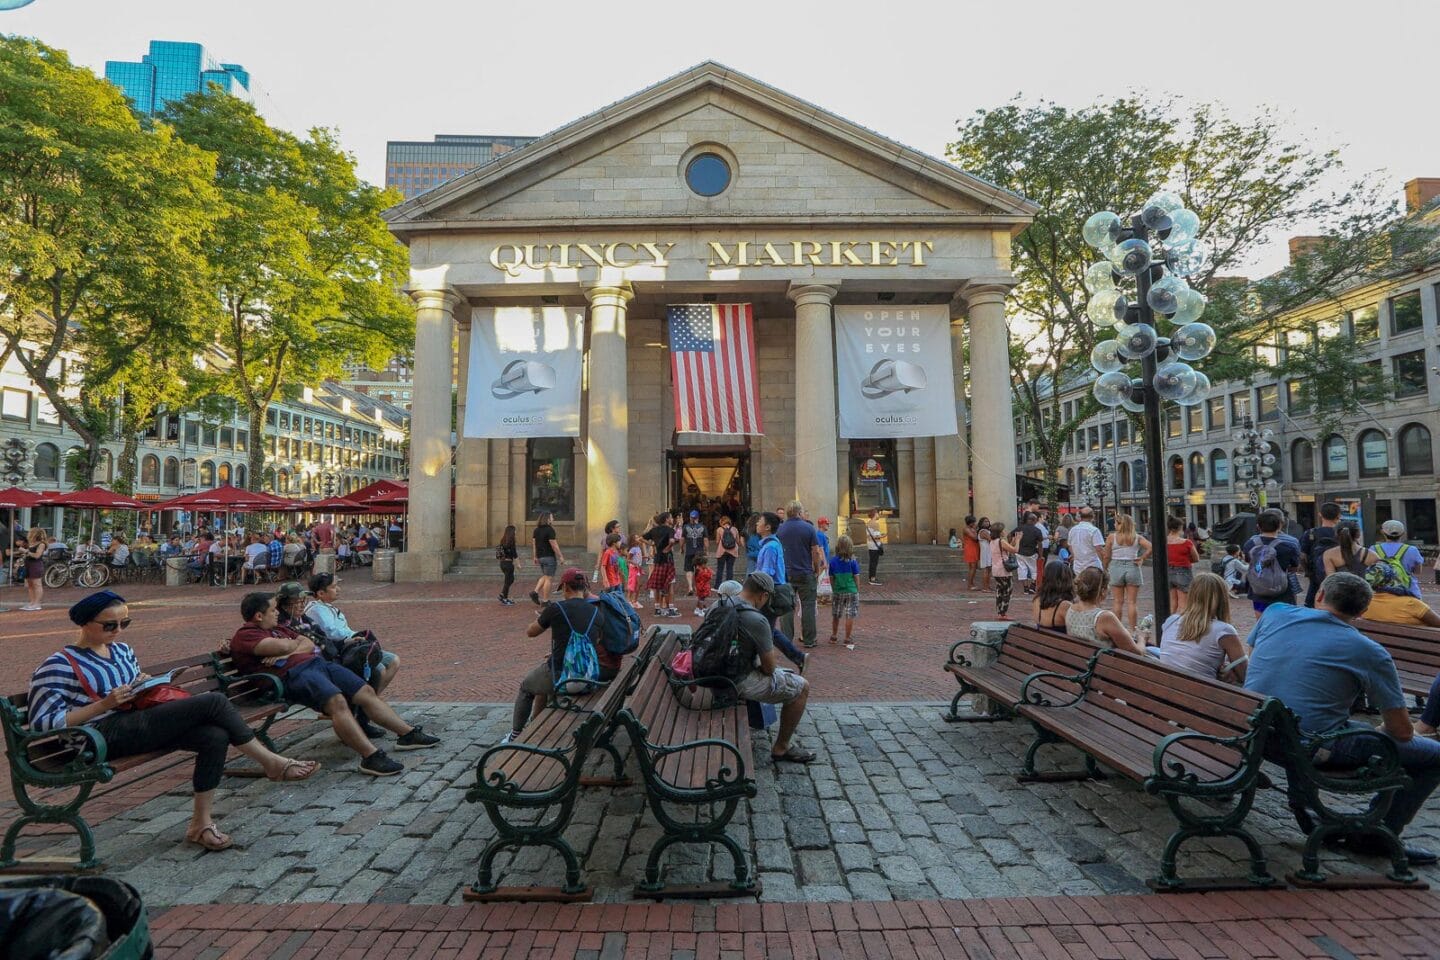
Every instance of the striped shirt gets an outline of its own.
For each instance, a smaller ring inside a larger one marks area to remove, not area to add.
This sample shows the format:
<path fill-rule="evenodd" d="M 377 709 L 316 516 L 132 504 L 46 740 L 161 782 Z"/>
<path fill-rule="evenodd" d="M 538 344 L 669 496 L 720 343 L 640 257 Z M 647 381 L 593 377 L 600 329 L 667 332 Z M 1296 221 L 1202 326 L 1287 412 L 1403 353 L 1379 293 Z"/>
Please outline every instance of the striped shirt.
<path fill-rule="evenodd" d="M 70 663 L 62 652 L 57 652 L 46 659 L 32 676 L 29 693 L 29 720 L 31 729 L 39 731 L 57 729 L 65 726 L 65 717 L 69 711 L 89 705 L 92 701 L 81 686 Z M 116 642 L 109 645 L 110 657 L 106 658 L 94 651 L 71 645 L 65 649 L 77 662 L 87 681 L 98 696 L 103 698 L 113 689 L 132 682 L 140 672 L 138 661 L 130 647 L 124 643 Z M 87 722 L 91 724 L 114 712 L 109 711 Z"/>

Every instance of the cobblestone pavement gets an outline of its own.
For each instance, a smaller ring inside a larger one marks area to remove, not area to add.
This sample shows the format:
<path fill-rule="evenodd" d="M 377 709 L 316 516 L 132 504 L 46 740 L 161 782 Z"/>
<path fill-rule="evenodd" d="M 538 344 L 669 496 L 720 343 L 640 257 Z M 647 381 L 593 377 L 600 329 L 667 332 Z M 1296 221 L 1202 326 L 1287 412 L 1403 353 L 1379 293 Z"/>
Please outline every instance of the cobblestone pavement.
<path fill-rule="evenodd" d="M 1166 807 L 1124 780 L 1022 785 L 1013 778 L 1028 738 L 1019 722 L 947 726 L 939 704 L 818 705 L 809 712 L 800 737 L 821 755 L 810 767 L 754 766 L 760 793 L 731 825 L 734 836 L 755 855 L 765 901 L 866 901 L 1141 893 L 1174 822 Z M 493 829 L 481 808 L 462 799 L 478 757 L 506 729 L 507 707 L 428 703 L 402 705 L 401 713 L 446 738 L 443 748 L 399 755 L 410 767 L 402 777 L 375 781 L 352 772 L 356 761 L 321 723 L 303 726 L 286 740 L 286 753 L 325 760 L 326 769 L 310 781 L 288 784 L 234 779 L 223 785 L 216 804 L 220 822 L 243 849 L 210 855 L 179 843 L 190 806 L 188 782 L 98 824 L 99 847 L 115 875 L 136 884 L 150 904 L 356 902 L 456 904 Z M 627 901 L 658 830 L 639 788 L 585 790 L 567 837 L 581 853 L 599 901 Z M 1263 791 L 1249 822 L 1279 875 L 1297 866 L 1300 835 L 1285 811 L 1282 792 Z M 1182 875 L 1245 875 L 1237 843 L 1198 840 L 1186 847 Z M 555 854 L 532 850 L 499 859 L 506 884 L 556 885 L 562 873 Z M 726 861 L 703 848 L 674 847 L 669 854 L 668 878 L 680 882 L 703 880 Z M 1440 818 L 1432 809 L 1406 835 L 1427 846 L 1440 846 Z M 1381 865 L 1336 857 L 1326 863 L 1340 872 L 1372 871 Z M 757 737 L 756 752 L 769 749 L 766 737 Z"/>
<path fill-rule="evenodd" d="M 775 905 L 478 905 L 375 909 L 368 905 L 309 904 L 292 907 L 199 906 L 174 908 L 153 920 L 154 938 L 161 958 L 309 960 L 313 958 L 404 957 L 468 960 L 484 957 L 685 960 L 744 957 L 924 960 L 1060 960 L 1064 958 L 1328 958 L 1434 957 L 1440 937 L 1440 897 L 1427 893 L 1387 891 L 1366 894 L 1329 892 L 1127 897 L 1039 897 L 989 900 L 816 903 L 790 907 Z"/>

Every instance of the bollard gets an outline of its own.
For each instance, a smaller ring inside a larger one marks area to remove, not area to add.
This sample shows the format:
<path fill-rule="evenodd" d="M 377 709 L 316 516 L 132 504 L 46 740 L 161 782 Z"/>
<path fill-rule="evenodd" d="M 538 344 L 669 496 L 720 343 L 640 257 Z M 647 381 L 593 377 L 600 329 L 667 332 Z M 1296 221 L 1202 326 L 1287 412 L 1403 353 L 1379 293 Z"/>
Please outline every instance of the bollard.
<path fill-rule="evenodd" d="M 977 640 L 998 642 L 1003 639 L 1012 623 L 1007 621 L 981 621 L 972 625 L 972 637 Z M 1001 705 L 993 704 L 988 697 L 982 694 L 974 694 L 970 696 L 972 714 L 998 717 L 1004 715 Z M 966 647 L 974 664 L 978 667 L 993 662 L 996 652 L 993 647 L 981 646 Z"/>
<path fill-rule="evenodd" d="M 165 568 L 165 586 L 170 587 L 176 587 L 185 585 L 187 561 L 182 557 L 167 557 L 164 562 Z"/>
<path fill-rule="evenodd" d="M 394 582 L 394 572 L 396 551 L 392 549 L 377 549 L 374 553 L 372 564 L 372 577 L 374 582 Z"/>
<path fill-rule="evenodd" d="M 336 565 L 336 554 L 331 550 L 321 550 L 315 554 L 313 560 L 312 573 L 317 574 L 323 573 L 330 574 L 334 574 Z"/>

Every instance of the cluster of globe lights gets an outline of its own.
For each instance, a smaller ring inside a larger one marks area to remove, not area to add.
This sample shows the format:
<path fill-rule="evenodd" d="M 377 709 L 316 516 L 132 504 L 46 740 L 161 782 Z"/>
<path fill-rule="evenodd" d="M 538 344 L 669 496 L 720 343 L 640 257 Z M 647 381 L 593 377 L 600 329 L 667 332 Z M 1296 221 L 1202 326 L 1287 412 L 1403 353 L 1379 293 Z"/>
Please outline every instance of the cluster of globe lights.
<path fill-rule="evenodd" d="M 1217 339 L 1214 329 L 1199 320 L 1207 299 L 1185 281 L 1203 269 L 1208 261 L 1208 251 L 1198 238 L 1199 219 L 1175 194 L 1161 191 L 1148 199 L 1137 218 L 1145 230 L 1135 231 L 1118 215 L 1107 210 L 1090 216 L 1083 228 L 1084 240 L 1107 258 L 1088 267 L 1084 282 L 1090 297 L 1085 314 L 1098 328 L 1116 327 L 1116 339 L 1099 342 L 1091 353 L 1091 364 L 1100 375 L 1093 385 L 1093 394 L 1102 405 L 1143 413 L 1144 382 L 1125 371 L 1126 364 L 1154 355 L 1157 365 L 1152 382 L 1158 398 L 1187 406 L 1202 403 L 1211 390 L 1210 378 L 1190 365 L 1212 353 Z M 1137 278 L 1148 271 L 1151 282 L 1145 300 L 1156 317 L 1165 317 L 1174 328 L 1168 337 L 1160 337 L 1155 326 L 1141 321 L 1139 308 L 1116 283 Z"/>
<path fill-rule="evenodd" d="M 1251 492 L 1257 503 L 1265 490 L 1278 488 L 1278 482 L 1274 477 L 1274 465 L 1277 459 L 1270 447 L 1275 435 L 1269 428 L 1257 430 L 1247 420 L 1245 428 L 1233 433 L 1233 439 L 1238 445 L 1233 452 L 1238 464 L 1242 462 L 1250 467 L 1244 482 Z"/>

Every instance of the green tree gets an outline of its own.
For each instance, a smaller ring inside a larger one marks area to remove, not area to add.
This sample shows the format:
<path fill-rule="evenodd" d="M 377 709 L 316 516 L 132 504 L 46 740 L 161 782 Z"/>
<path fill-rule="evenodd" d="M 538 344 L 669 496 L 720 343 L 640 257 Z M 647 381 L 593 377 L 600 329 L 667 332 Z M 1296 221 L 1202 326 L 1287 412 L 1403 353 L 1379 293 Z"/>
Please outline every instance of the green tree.
<path fill-rule="evenodd" d="M 1363 180 L 1337 193 L 1324 188 L 1338 176 L 1341 163 L 1336 150 L 1317 151 L 1288 137 L 1273 112 L 1241 122 L 1210 103 L 1185 107 L 1172 101 L 1130 97 L 1073 110 L 1050 103 L 1011 102 L 963 121 L 947 155 L 961 167 L 1038 202 L 1042 210 L 1013 243 L 1014 299 L 1018 314 L 1011 354 L 1016 403 L 1030 425 L 1052 504 L 1065 442 L 1100 407 L 1087 392 L 1068 418 L 1060 401 L 1065 388 L 1088 376 L 1090 350 L 1111 333 L 1086 319 L 1085 269 L 1101 258 L 1080 236 L 1084 220 L 1097 211 L 1112 210 L 1124 216 L 1137 212 L 1157 189 L 1173 189 L 1200 216 L 1200 236 L 1214 248 L 1208 266 L 1190 282 L 1210 299 L 1203 319 L 1217 330 L 1220 346 L 1201 366 L 1214 382 L 1250 378 L 1263 370 L 1303 381 L 1310 396 L 1342 397 L 1337 413 L 1384 395 L 1384 380 L 1361 363 L 1353 342 L 1338 337 L 1273 356 L 1283 314 L 1387 271 L 1424 245 L 1414 225 L 1396 221 L 1394 208 Z M 1254 282 L 1232 275 L 1262 247 L 1303 227 L 1318 227 L 1325 237 L 1285 272 Z"/>
<path fill-rule="evenodd" d="M 212 156 L 179 140 L 165 124 L 141 126 L 117 88 L 69 62 L 64 53 L 28 39 L 0 37 L 0 257 L 8 266 L 0 276 L 0 360 L 14 355 L 63 420 L 84 442 L 83 452 L 72 472 L 80 485 L 88 485 L 113 421 L 111 403 L 118 377 L 127 370 L 133 383 L 164 393 L 185 379 L 195 346 L 212 338 L 216 313 L 203 243 L 219 212 Z"/>
<path fill-rule="evenodd" d="M 247 103 L 231 97 L 194 95 L 170 107 L 165 117 L 183 139 L 218 155 L 215 182 L 226 209 L 208 242 L 222 310 L 221 339 L 228 365 L 218 376 L 225 389 L 246 411 L 250 423 L 249 475 L 258 481 L 265 476 L 264 424 L 271 402 L 302 385 L 338 375 L 347 359 L 379 365 L 392 354 L 413 346 L 414 313 L 401 291 L 409 265 L 405 250 L 390 235 L 379 213 L 400 198 L 363 182 L 355 174 L 353 157 L 341 151 L 331 131 L 316 128 L 304 139 L 270 126 Z"/>

